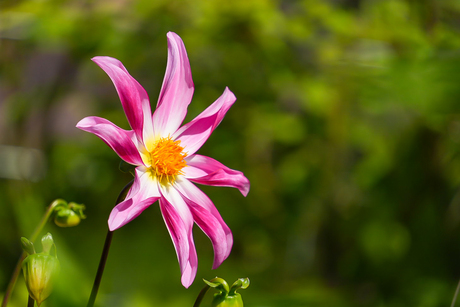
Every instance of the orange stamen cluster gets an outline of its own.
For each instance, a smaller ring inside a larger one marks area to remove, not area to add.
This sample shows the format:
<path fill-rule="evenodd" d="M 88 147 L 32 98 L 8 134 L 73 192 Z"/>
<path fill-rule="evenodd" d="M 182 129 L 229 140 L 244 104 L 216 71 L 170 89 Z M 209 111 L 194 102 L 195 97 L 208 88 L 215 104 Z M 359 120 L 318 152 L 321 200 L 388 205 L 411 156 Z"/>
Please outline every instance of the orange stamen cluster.
<path fill-rule="evenodd" d="M 155 147 L 150 153 L 150 168 L 151 174 L 157 178 L 161 184 L 169 183 L 170 184 L 174 182 L 177 175 L 183 174 L 182 170 L 186 165 L 184 158 L 188 155 L 183 152 L 184 147 L 180 146 L 180 141 L 174 141 L 169 137 L 165 138 L 161 138 L 156 142 Z"/>

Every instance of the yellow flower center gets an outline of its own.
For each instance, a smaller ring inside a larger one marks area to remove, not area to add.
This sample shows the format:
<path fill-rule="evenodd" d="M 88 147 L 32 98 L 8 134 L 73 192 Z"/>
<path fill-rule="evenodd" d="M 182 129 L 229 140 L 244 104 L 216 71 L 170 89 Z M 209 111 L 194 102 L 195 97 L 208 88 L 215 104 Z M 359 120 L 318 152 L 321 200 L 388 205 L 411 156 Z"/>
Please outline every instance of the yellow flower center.
<path fill-rule="evenodd" d="M 169 137 L 165 138 L 161 138 L 155 143 L 154 148 L 150 153 L 149 159 L 150 165 L 149 170 L 152 176 L 156 177 L 162 184 L 174 183 L 177 175 L 183 174 L 182 170 L 186 165 L 184 158 L 188 155 L 183 152 L 184 147 L 180 146 L 180 140 L 174 141 Z"/>

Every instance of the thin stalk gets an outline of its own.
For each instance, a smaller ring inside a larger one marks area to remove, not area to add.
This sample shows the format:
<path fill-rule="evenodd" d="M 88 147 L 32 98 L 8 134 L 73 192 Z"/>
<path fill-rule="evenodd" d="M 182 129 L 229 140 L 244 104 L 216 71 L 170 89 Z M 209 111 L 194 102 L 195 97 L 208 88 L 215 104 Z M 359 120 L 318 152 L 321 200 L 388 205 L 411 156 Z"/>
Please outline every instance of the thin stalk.
<path fill-rule="evenodd" d="M 105 241 L 102 253 L 97 272 L 94 282 L 92 290 L 88 302 L 87 307 L 93 307 L 96 299 L 99 288 L 106 263 L 112 240 L 113 236 L 113 231 L 108 230 Z M 115 204 L 116 205 L 125 199 L 129 189 L 133 185 L 134 180 L 133 180 L 127 184 L 120 193 Z"/>
<path fill-rule="evenodd" d="M 26 256 L 26 252 L 22 252 L 16 265 L 9 282 L 3 298 L 1 307 L 6 307 L 8 302 L 16 283 L 18 277 L 20 273 L 21 267 L 22 262 Z M 34 231 L 30 239 L 31 242 L 34 242 L 46 224 L 48 220 L 52 214 L 54 210 L 63 200 L 57 199 L 49 206 L 41 220 Z"/>
<path fill-rule="evenodd" d="M 451 307 L 454 307 L 457 297 L 458 294 L 460 290 L 460 279 L 456 289 L 452 303 L 451 302 Z"/>
<path fill-rule="evenodd" d="M 194 307 L 199 307 L 205 295 L 209 289 L 211 287 L 208 285 L 206 285 L 200 292 L 193 306 Z"/>
<path fill-rule="evenodd" d="M 108 230 L 101 257 L 97 272 L 93 286 L 87 306 L 88 307 L 90 307 L 95 306 L 94 305 L 99 288 L 107 259 L 112 240 L 113 236 L 113 231 Z"/>
<path fill-rule="evenodd" d="M 29 294 L 27 307 L 34 307 L 35 300 L 34 302 L 34 300 Z"/>

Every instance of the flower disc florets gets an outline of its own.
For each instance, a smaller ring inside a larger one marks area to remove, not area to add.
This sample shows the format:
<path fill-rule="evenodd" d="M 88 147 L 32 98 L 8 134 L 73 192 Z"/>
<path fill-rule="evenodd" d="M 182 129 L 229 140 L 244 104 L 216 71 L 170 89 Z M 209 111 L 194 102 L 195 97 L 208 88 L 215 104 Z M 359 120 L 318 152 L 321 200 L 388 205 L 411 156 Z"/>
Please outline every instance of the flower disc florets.
<path fill-rule="evenodd" d="M 156 143 L 154 149 L 150 153 L 149 159 L 150 165 L 149 170 L 152 176 L 157 178 L 159 182 L 163 184 L 174 183 L 176 176 L 183 174 L 182 169 L 187 165 L 184 159 L 187 155 L 183 150 L 184 149 L 180 144 L 180 140 L 174 141 L 169 137 L 165 138 L 160 138 Z"/>

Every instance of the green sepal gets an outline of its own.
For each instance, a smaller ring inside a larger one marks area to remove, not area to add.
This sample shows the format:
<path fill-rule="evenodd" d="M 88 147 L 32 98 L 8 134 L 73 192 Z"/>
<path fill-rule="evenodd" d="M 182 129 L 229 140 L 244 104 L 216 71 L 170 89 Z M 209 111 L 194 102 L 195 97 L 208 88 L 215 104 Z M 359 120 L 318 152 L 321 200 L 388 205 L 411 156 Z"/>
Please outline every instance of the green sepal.
<path fill-rule="evenodd" d="M 214 288 L 219 291 L 221 292 L 228 293 L 229 291 L 229 287 L 227 283 L 224 279 L 216 277 L 210 281 L 208 281 L 205 279 L 202 280 L 210 287 Z"/>
<path fill-rule="evenodd" d="M 50 254 L 51 249 L 54 248 L 54 255 L 56 258 L 56 249 L 53 238 L 51 234 L 52 233 L 48 233 L 42 237 L 41 241 L 43 249 L 42 252 L 46 254 Z"/>
<path fill-rule="evenodd" d="M 26 238 L 25 237 L 21 237 L 21 242 L 23 251 L 25 252 L 29 255 L 35 254 L 35 250 L 34 247 L 33 242 L 32 242 Z"/>
<path fill-rule="evenodd" d="M 234 295 L 238 289 L 245 289 L 249 287 L 250 282 L 249 278 L 239 278 L 238 280 L 234 282 L 229 292 L 229 295 Z"/>

